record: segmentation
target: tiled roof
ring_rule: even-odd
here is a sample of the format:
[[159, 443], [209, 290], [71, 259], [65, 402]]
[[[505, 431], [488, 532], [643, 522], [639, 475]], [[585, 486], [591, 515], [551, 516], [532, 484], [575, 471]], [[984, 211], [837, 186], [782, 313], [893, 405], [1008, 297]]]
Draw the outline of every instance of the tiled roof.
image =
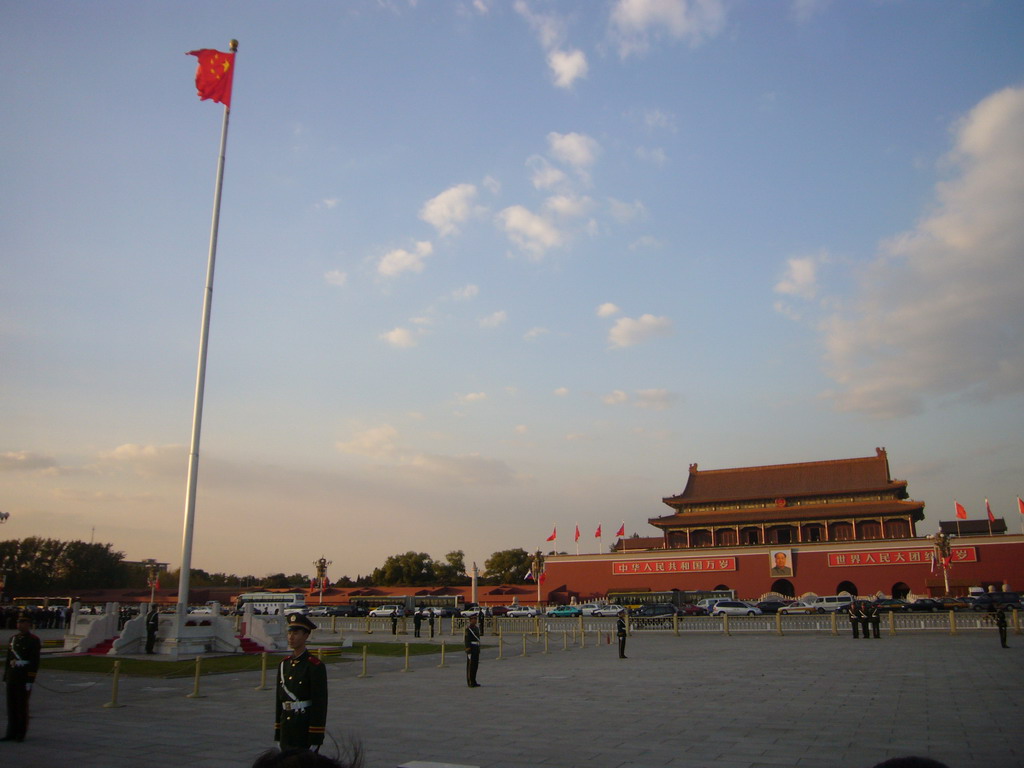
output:
[[887, 490], [905, 494], [906, 482], [890, 479], [886, 450], [878, 448], [875, 456], [859, 458], [714, 470], [698, 470], [696, 463], [691, 465], [686, 487], [681, 494], [664, 498], [664, 503], [676, 507], [686, 505], [747, 499], [788, 498], [823, 495], [859, 493]]
[[754, 525], [804, 521], [861, 518], [869, 519], [880, 516], [909, 515], [916, 521], [923, 520], [924, 503], [912, 501], [884, 500], [876, 502], [821, 504], [799, 506], [746, 508], [708, 512], [687, 512], [649, 519], [648, 523], [659, 528], [665, 528], [719, 525]]

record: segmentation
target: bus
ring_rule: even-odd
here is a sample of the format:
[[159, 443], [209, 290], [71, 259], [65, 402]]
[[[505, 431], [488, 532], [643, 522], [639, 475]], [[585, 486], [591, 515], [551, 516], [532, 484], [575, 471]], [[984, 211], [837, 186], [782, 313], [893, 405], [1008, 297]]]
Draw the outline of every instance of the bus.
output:
[[302, 593], [278, 592], [253, 592], [240, 594], [237, 598], [236, 603], [237, 610], [242, 611], [248, 605], [252, 605], [255, 612], [266, 614], [284, 614], [288, 612], [297, 612], [306, 613], [306, 596]]
[[708, 598], [735, 599], [735, 590], [682, 590], [674, 589], [667, 591], [635, 590], [629, 591], [608, 591], [607, 598], [609, 603], [632, 609], [649, 604], [670, 604], [678, 607], [684, 604], [696, 604], [699, 600]]

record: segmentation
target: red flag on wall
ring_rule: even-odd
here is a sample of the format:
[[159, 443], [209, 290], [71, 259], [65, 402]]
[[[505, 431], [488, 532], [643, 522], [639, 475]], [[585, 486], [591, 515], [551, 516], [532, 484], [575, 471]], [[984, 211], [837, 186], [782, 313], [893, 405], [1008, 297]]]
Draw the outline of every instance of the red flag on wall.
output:
[[624, 521], [618, 530], [615, 535], [619, 537], [625, 536], [625, 530]]
[[967, 514], [966, 510], [963, 505], [962, 505], [954, 499], [954, 505], [956, 517], [959, 519], [967, 519]]
[[991, 523], [995, 522], [995, 518], [990, 507], [989, 501], [986, 497], [985, 501], [986, 509], [988, 517], [989, 522]]
[[602, 527], [600, 523], [597, 528], [595, 533], [595, 537], [600, 538], [602, 535]]
[[547, 537], [546, 541], [555, 541], [557, 537], [557, 528], [556, 526], [553, 530], [552, 534], [548, 537]]
[[1021, 499], [1021, 497], [1017, 497], [1018, 508], [1021, 515], [1024, 515], [1024, 500]]
[[193, 50], [185, 54], [196, 56], [198, 60], [195, 80], [198, 94], [201, 100], [211, 99], [230, 108], [235, 54], [222, 52], [212, 49]]
[[574, 541], [578, 541], [580, 537], [580, 532], [578, 524], [577, 524], [575, 528], [575, 532]]

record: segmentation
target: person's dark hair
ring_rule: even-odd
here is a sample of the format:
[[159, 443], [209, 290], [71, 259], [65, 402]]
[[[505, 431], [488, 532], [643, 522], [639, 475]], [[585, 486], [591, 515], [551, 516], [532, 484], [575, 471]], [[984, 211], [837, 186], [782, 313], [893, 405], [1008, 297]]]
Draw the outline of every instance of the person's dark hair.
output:
[[259, 755], [251, 768], [362, 768], [362, 757], [361, 750], [358, 745], [352, 747], [350, 757], [347, 761], [339, 760], [305, 749], [291, 749], [283, 751], [272, 748]]
[[929, 758], [916, 756], [901, 757], [893, 758], [877, 764], [872, 768], [950, 768], [945, 764]]

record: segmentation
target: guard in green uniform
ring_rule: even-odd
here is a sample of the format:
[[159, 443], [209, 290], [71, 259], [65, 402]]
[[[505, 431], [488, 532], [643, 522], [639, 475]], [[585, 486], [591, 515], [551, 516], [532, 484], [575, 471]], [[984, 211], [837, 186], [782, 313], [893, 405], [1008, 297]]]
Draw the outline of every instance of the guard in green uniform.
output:
[[306, 647], [307, 638], [316, 627], [312, 621], [301, 614], [296, 613], [288, 616], [288, 644], [293, 653], [280, 662], [278, 672], [274, 737], [282, 751], [290, 749], [310, 749], [318, 751], [324, 740], [328, 698], [326, 668], [321, 660], [311, 655]]
[[480, 687], [476, 679], [479, 664], [481, 641], [481, 632], [477, 624], [477, 617], [473, 615], [469, 617], [469, 622], [464, 633], [464, 644], [466, 653], [467, 665], [466, 671], [468, 687]]
[[29, 718], [29, 698], [39, 668], [41, 647], [41, 640], [31, 632], [32, 622], [28, 616], [22, 615], [17, 618], [16, 626], [18, 631], [11, 639], [8, 647], [4, 668], [4, 676], [8, 719], [6, 735], [0, 740], [22, 742], [26, 736]]

